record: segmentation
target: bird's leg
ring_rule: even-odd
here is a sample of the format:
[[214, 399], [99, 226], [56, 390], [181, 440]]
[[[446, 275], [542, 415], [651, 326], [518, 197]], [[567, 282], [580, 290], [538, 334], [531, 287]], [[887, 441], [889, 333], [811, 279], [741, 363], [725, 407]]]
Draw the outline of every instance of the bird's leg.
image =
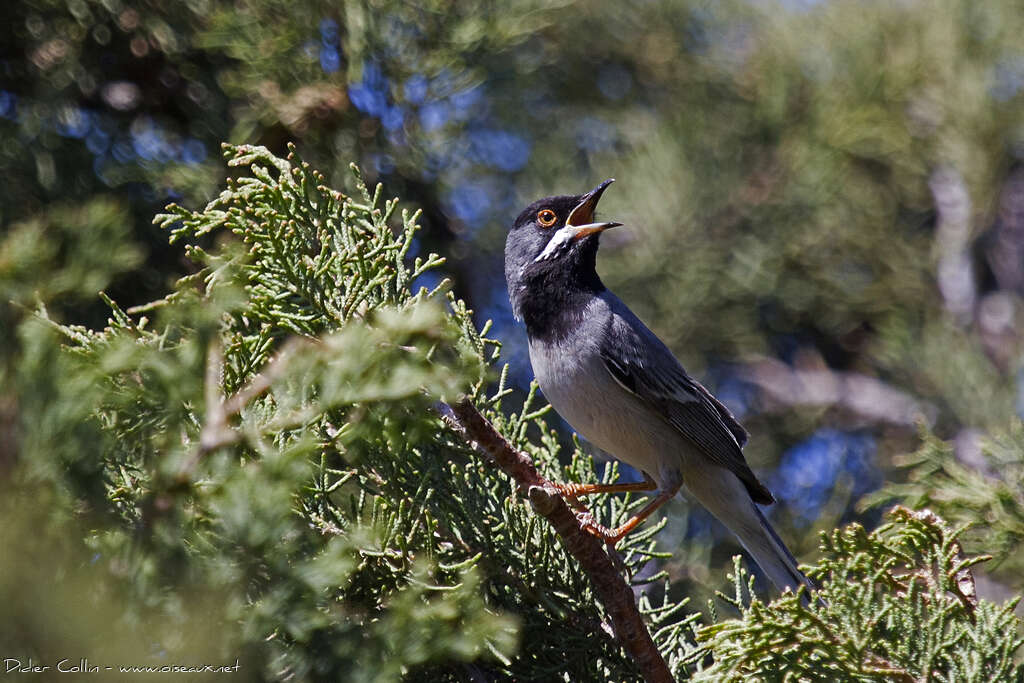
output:
[[638, 513], [623, 524], [613, 530], [608, 529], [600, 525], [587, 523], [584, 527], [587, 531], [610, 545], [614, 545], [639, 525], [660, 507], [674, 497], [681, 487], [681, 482], [670, 488], [660, 493]]
[[657, 489], [657, 484], [644, 472], [644, 481], [612, 484], [570, 484], [552, 483], [552, 487], [559, 493], [564, 496], [566, 500], [576, 511], [584, 514], [584, 523], [589, 528], [593, 526], [600, 527], [594, 519], [590, 510], [578, 500], [579, 496], [596, 494], [638, 491], [649, 491]]
[[657, 488], [656, 483], [645, 474], [645, 479], [641, 482], [636, 482], [609, 484], [565, 484], [553, 483], [554, 488], [563, 495], [574, 499], [580, 496], [587, 495], [636, 491], [651, 491]]

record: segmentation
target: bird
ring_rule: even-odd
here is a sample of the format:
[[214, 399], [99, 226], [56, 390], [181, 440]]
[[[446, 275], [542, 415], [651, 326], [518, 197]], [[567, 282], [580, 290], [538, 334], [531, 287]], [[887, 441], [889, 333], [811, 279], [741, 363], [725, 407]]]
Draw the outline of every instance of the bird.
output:
[[750, 468], [742, 452], [749, 435], [725, 405], [687, 372], [666, 345], [601, 281], [595, 265], [601, 233], [623, 223], [594, 220], [597, 203], [614, 180], [609, 178], [585, 194], [546, 197], [532, 203], [518, 215], [507, 235], [504, 256], [505, 279], [514, 317], [526, 326], [530, 361], [537, 381], [550, 406], [586, 441], [643, 473], [644, 481], [612, 484], [555, 484], [556, 488], [581, 511], [578, 496], [607, 492], [654, 491], [654, 496], [641, 511], [616, 529], [606, 529], [584, 514], [584, 528], [613, 546], [680, 491], [702, 505], [729, 529], [779, 590], [814, 587], [797, 566], [797, 561], [758, 507], [776, 501]]

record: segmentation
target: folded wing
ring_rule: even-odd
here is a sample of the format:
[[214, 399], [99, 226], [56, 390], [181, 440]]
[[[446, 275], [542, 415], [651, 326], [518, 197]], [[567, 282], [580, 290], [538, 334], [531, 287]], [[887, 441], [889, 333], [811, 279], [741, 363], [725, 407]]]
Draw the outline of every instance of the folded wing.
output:
[[617, 299], [613, 305], [612, 328], [602, 341], [601, 358], [608, 371], [621, 386], [649, 405], [714, 464], [732, 471], [742, 482], [755, 502], [765, 504], [775, 502], [772, 494], [756, 477], [745, 460], [742, 449], [747, 440], [747, 433], [726, 407], [698, 382], [690, 377], [665, 345]]

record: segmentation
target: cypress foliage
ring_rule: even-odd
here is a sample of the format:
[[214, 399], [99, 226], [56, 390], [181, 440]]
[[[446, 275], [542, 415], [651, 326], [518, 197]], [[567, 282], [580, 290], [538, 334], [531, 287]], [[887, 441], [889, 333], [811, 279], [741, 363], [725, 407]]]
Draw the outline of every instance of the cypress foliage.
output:
[[1006, 681], [1019, 680], [1023, 672], [1013, 657], [1022, 644], [1018, 621], [1012, 611], [1017, 601], [1000, 606], [978, 599], [971, 567], [990, 559], [986, 556], [965, 556], [958, 540], [961, 530], [953, 530], [932, 512], [894, 507], [887, 523], [870, 533], [856, 523], [823, 536], [823, 558], [809, 575], [822, 584], [822, 603], [807, 608], [791, 595], [766, 605], [753, 595], [751, 578], [737, 560], [733, 575], [735, 592], [729, 602], [740, 611], [740, 618], [707, 626], [698, 633], [716, 662], [694, 679], [698, 680], [785, 680]]
[[999, 430], [979, 441], [976, 462], [969, 465], [958, 458], [954, 443], [940, 440], [925, 430], [919, 450], [897, 459], [905, 481], [893, 482], [862, 501], [862, 509], [903, 500], [906, 505], [930, 508], [953, 524], [963, 527], [964, 545], [992, 556], [993, 562], [985, 569], [1009, 588], [1019, 591], [1024, 589], [1024, 442], [1024, 425], [1017, 421]]
[[[638, 670], [610, 633], [592, 586], [549, 527], [521, 500], [512, 483], [440, 420], [437, 403], [467, 395], [503, 436], [553, 480], [594, 481], [600, 477], [578, 446], [566, 457], [532, 389], [515, 398], [497, 361], [500, 345], [443, 282], [428, 290], [416, 280], [443, 259], [416, 253], [417, 217], [363, 184], [355, 167], [352, 195], [339, 192], [293, 154], [280, 160], [261, 147], [226, 147], [226, 157], [243, 174], [201, 211], [172, 206], [156, 219], [199, 268], [159, 301], [126, 310], [107, 298], [112, 314], [103, 331], [58, 324], [41, 307], [17, 327], [24, 354], [13, 375], [23, 419], [12, 490], [4, 499], [4, 547], [24, 547], [2, 574], [0, 594], [13, 611], [0, 641], [21, 659], [51, 660], [57, 645], [120, 663], [163, 665], [239, 661], [243, 674], [255, 680], [638, 680]], [[970, 570], [986, 557], [964, 554], [956, 530], [931, 513], [896, 509], [884, 526], [870, 533], [855, 525], [824, 535], [820, 562], [810, 573], [822, 586], [822, 602], [805, 607], [791, 594], [767, 604], [752, 593], [752, 579], [736, 560], [733, 597], [701, 614], [672, 592], [655, 537], [659, 523], [631, 536], [617, 549], [659, 649], [677, 677], [704, 680], [1021, 680], [1020, 625], [1011, 608], [977, 599]], [[601, 524], [616, 525], [643, 503], [643, 497], [597, 497], [591, 504]]]

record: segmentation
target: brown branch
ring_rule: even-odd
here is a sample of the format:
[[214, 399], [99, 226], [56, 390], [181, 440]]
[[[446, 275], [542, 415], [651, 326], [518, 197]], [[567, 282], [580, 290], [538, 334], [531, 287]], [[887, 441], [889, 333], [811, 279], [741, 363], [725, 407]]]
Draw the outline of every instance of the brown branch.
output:
[[657, 648], [635, 602], [633, 593], [613, 563], [602, 542], [585, 530], [581, 522], [554, 488], [553, 483], [540, 475], [528, 455], [513, 448], [488, 420], [482, 416], [467, 398], [451, 406], [441, 403], [440, 408], [444, 420], [472, 445], [485, 453], [507, 474], [515, 481], [519, 489], [526, 492], [535, 511], [552, 525], [570, 553], [587, 573], [610, 618], [615, 636], [633, 659], [645, 680], [649, 682], [670, 682], [674, 680], [670, 670]]
[[221, 391], [224, 357], [220, 342], [215, 340], [209, 346], [204, 377], [204, 392], [206, 411], [199, 441], [179, 470], [178, 479], [183, 482], [189, 480], [196, 465], [203, 456], [215, 450], [239, 442], [243, 437], [241, 431], [230, 428], [229, 419], [237, 415], [253, 400], [266, 392], [281, 375], [284, 369], [296, 352], [314, 343], [304, 338], [294, 338], [285, 344], [279, 353], [266, 364], [262, 370], [253, 377], [249, 384], [227, 399], [222, 398]]

